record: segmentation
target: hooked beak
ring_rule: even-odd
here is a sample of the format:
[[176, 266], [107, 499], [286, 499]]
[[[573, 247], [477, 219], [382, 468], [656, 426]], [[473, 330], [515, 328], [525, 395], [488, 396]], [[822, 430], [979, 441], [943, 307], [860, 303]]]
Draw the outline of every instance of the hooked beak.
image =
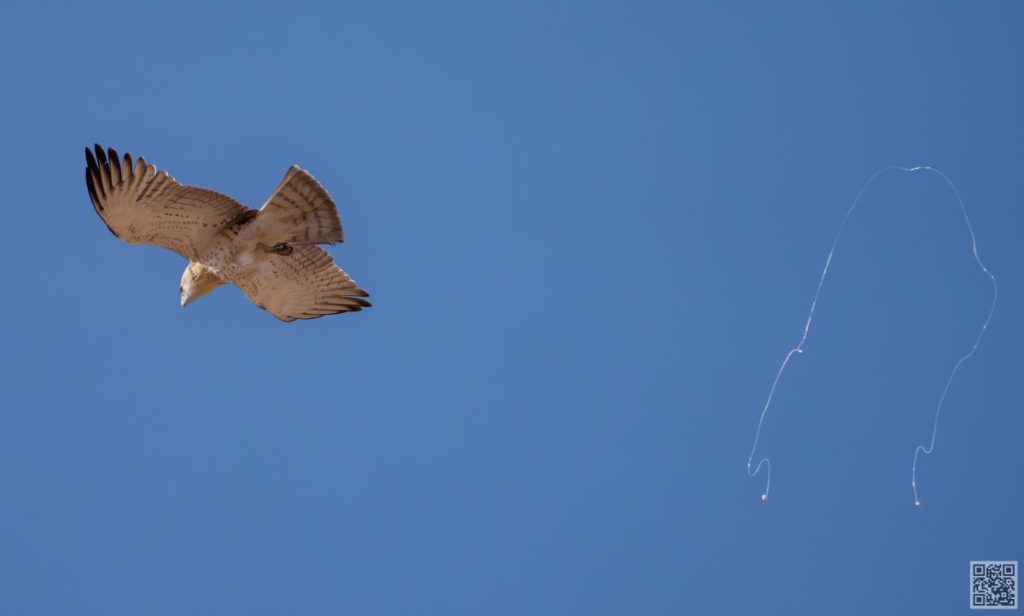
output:
[[186, 307], [189, 302], [185, 297], [182, 297], [180, 301], [180, 304], [182, 308]]

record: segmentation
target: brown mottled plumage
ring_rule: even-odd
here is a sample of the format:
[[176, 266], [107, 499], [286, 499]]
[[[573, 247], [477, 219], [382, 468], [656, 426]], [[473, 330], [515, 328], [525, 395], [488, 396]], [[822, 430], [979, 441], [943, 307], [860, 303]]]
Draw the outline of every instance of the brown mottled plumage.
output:
[[94, 208], [113, 234], [127, 242], [157, 245], [174, 251], [191, 261], [182, 276], [180, 291], [182, 307], [226, 282], [239, 286], [255, 304], [285, 321], [316, 318], [324, 315], [359, 310], [370, 305], [367, 294], [317, 245], [343, 241], [343, 229], [334, 203], [323, 187], [307, 172], [293, 165], [260, 211], [247, 208], [226, 195], [196, 187], [182, 185], [164, 171], [159, 171], [140, 157], [133, 163], [130, 153], [120, 159], [116, 151], [95, 146], [95, 150], [86, 149], [86, 183]]

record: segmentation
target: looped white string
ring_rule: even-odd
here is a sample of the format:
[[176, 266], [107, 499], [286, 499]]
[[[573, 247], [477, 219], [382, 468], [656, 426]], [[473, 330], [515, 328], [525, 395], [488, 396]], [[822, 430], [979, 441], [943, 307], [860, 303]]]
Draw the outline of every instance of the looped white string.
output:
[[787, 352], [778, 370], [759, 418], [747, 467], [747, 475], [753, 479], [764, 467], [766, 474], [765, 489], [760, 498], [767, 502], [771, 483], [771, 464], [769, 458], [764, 457], [752, 468], [763, 424], [782, 374], [793, 355], [803, 353], [803, 346], [808, 336], [815, 312], [817, 303], [836, 248], [849, 219], [865, 192], [878, 177], [889, 171], [915, 172], [924, 171], [935, 173], [951, 188], [957, 199], [970, 236], [972, 253], [977, 265], [992, 282], [992, 301], [988, 313], [970, 350], [954, 364], [940, 396], [935, 410], [930, 440], [927, 446], [919, 445], [915, 448], [912, 466], [912, 486], [915, 506], [920, 506], [917, 488], [917, 464], [920, 453], [929, 454], [934, 450], [941, 411], [951, 385], [962, 364], [974, 354], [993, 316], [998, 297], [998, 288], [996, 280], [979, 257], [975, 233], [959, 190], [947, 176], [939, 170], [929, 166], [904, 167], [900, 166], [887, 166], [871, 176], [863, 186], [843, 218], [827, 256], [810, 308], [800, 341], [796, 346]]

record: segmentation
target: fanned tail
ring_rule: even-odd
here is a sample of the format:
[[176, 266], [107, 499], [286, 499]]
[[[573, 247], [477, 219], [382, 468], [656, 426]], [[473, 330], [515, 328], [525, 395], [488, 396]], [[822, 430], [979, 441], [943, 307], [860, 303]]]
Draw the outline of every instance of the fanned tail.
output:
[[275, 191], [261, 209], [254, 221], [263, 240], [270, 245], [281, 243], [297, 245], [330, 244], [344, 241], [342, 225], [334, 202], [324, 188], [307, 171], [292, 165]]

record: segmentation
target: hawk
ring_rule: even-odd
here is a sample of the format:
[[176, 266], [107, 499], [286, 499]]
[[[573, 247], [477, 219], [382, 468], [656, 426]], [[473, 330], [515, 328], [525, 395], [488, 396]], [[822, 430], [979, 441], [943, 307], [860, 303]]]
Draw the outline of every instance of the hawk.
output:
[[94, 151], [86, 148], [86, 185], [95, 210], [115, 237], [134, 244], [149, 244], [167, 248], [190, 260], [178, 287], [182, 307], [226, 283], [235, 284], [258, 306], [282, 320], [310, 319], [369, 307], [368, 294], [353, 281], [319, 245], [343, 242], [343, 229], [335, 204], [324, 188], [308, 172], [292, 165], [274, 192], [259, 210], [252, 209], [219, 192], [182, 184], [141, 157], [134, 161], [129, 153], [120, 158], [115, 150], [95, 146]]

